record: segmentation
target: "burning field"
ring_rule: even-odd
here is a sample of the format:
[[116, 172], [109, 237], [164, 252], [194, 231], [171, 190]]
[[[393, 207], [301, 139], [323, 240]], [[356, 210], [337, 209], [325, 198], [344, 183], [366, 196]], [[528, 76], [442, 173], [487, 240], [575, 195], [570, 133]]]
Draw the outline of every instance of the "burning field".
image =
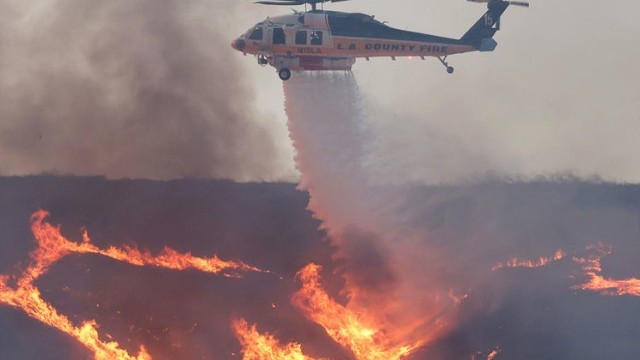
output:
[[[421, 256], [407, 257], [405, 267], [423, 267], [413, 278], [402, 278], [390, 257], [398, 249], [381, 252], [364, 241], [382, 241], [371, 234], [352, 232], [341, 240], [358, 243], [342, 253], [326, 239], [327, 232], [315, 230], [320, 224], [305, 208], [307, 196], [290, 185], [236, 184], [217, 181], [194, 182], [108, 181], [98, 178], [2, 178], [2, 199], [20, 204], [13, 208], [3, 207], [2, 275], [0, 283], [1, 357], [6, 358], [39, 358], [45, 352], [49, 358], [146, 359], [206, 358], [223, 359], [418, 359], [597, 358], [606, 351], [631, 360], [637, 352], [639, 280], [632, 277], [637, 271], [638, 212], [632, 203], [620, 199], [640, 195], [638, 187], [604, 184], [556, 183], [522, 184], [487, 184], [464, 188], [414, 188], [411, 200], [422, 199], [406, 220], [435, 240], [422, 239], [443, 257], [420, 263]], [[429, 306], [443, 306], [429, 312], [400, 306], [403, 282], [415, 287], [415, 297], [427, 298]], [[556, 203], [534, 210], [521, 202], [526, 200]], [[416, 315], [414, 321], [398, 322], [406, 312]], [[51, 209], [51, 215], [35, 210], [42, 205]], [[367, 303], [364, 293], [373, 292], [375, 301]], [[420, 313], [437, 315], [425, 319]]]
[[636, 359], [640, 353], [640, 186], [565, 180], [526, 182], [493, 180], [457, 185], [381, 184], [372, 179], [367, 155], [375, 140], [368, 126], [357, 82], [352, 74], [299, 75], [284, 85], [288, 126], [301, 176], [300, 183], [237, 183], [219, 180], [108, 180], [98, 177], [0, 177], [0, 223], [4, 232], [0, 248], [0, 359], [348, 359], [369, 360], [424, 359]]

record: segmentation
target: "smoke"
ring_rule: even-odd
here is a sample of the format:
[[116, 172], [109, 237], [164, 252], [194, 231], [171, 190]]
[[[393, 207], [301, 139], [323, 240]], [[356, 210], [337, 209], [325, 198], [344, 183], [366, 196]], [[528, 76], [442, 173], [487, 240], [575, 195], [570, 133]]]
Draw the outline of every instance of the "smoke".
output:
[[231, 2], [150, 0], [130, 1], [64, 0], [55, 2], [39, 0], [24, 2], [1, 0], [0, 5], [0, 162], [0, 175], [46, 174], [105, 175], [111, 178], [140, 178], [165, 179], [185, 177], [230, 178], [241, 181], [282, 179], [290, 175], [268, 120], [256, 109], [254, 92], [244, 79], [236, 60], [237, 55], [229, 46], [233, 35], [228, 33], [225, 15], [237, 9]]
[[[449, 57], [449, 63], [457, 69], [454, 75], [448, 75], [434, 57], [423, 61], [381, 58], [356, 63], [354, 71], [374, 113], [370, 120], [377, 134], [374, 158], [384, 168], [376, 174], [377, 181], [396, 182], [406, 179], [434, 184], [458, 182], [496, 173], [529, 180], [560, 173], [568, 173], [585, 178], [598, 177], [607, 181], [638, 183], [640, 179], [636, 156], [640, 151], [638, 142], [639, 128], [634, 125], [639, 116], [640, 93], [633, 79], [640, 78], [639, 70], [629, 62], [638, 56], [637, 49], [628, 45], [640, 36], [640, 28], [634, 15], [639, 7], [634, 1], [624, 1], [614, 8], [603, 2], [595, 2], [575, 17], [575, 10], [584, 5], [580, 0], [569, 0], [560, 2], [531, 2], [531, 8], [510, 7], [503, 17], [503, 27], [495, 36], [498, 46], [495, 52], [463, 54]], [[457, 38], [480, 17], [485, 8], [462, 1], [408, 1], [410, 9], [388, 6], [384, 1], [374, 2], [365, 10], [393, 26]], [[363, 6], [355, 2], [345, 2], [344, 6], [360, 12]], [[612, 24], [604, 29], [593, 25], [600, 22]], [[574, 51], [565, 51], [568, 38]], [[546, 56], [536, 56], [543, 50]]]

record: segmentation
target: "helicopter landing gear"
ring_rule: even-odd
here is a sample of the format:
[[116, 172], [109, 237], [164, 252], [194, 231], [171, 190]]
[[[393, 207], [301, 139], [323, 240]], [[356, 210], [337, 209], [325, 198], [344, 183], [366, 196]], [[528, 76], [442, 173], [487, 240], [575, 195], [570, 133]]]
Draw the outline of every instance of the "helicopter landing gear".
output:
[[285, 81], [291, 78], [291, 73], [290, 69], [286, 68], [281, 68], [278, 72], [278, 74], [281, 80]]
[[447, 63], [446, 60], [447, 56], [443, 56], [445, 57], [438, 57], [439, 61], [444, 65], [448, 74], [450, 74], [454, 73], [454, 69], [453, 67], [448, 65], [448, 61]]

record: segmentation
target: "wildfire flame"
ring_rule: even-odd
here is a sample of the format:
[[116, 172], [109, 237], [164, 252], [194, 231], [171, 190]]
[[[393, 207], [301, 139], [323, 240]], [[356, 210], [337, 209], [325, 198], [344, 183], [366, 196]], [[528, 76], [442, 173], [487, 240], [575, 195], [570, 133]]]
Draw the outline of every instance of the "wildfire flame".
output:
[[484, 351], [479, 351], [475, 353], [470, 355], [469, 360], [478, 360], [482, 357], [483, 359], [485, 355], [486, 354], [486, 360], [494, 360], [496, 357], [500, 352], [500, 349], [501, 348], [497, 347], [487, 354]]
[[562, 259], [567, 255], [563, 250], [559, 249], [552, 256], [546, 257], [539, 257], [538, 261], [526, 260], [521, 260], [513, 256], [508, 262], [498, 264], [492, 267], [492, 271], [504, 268], [514, 268], [518, 267], [531, 268], [536, 268], [544, 266], [553, 261], [557, 261]]
[[[130, 247], [101, 249], [92, 244], [85, 231], [82, 243], [76, 243], [64, 238], [59, 228], [43, 221], [49, 214], [42, 209], [31, 216], [31, 229], [38, 246], [30, 255], [31, 260], [28, 266], [20, 276], [14, 277], [0, 274], [0, 303], [20, 309], [30, 316], [73, 337], [94, 353], [94, 358], [98, 360], [146, 360], [151, 358], [144, 346], [140, 347], [138, 356], [132, 356], [116, 342], [102, 342], [96, 321], [85, 322], [79, 327], [74, 326], [66, 316], [59, 314], [57, 310], [42, 298], [40, 292], [34, 285], [34, 281], [47, 272], [52, 265], [66, 256], [73, 253], [85, 254], [89, 253], [98, 254], [139, 266], [147, 265], [177, 270], [193, 269], [214, 274], [222, 273], [227, 276], [236, 276], [239, 271], [263, 271], [259, 269], [241, 262], [224, 261], [215, 256], [211, 258], [194, 257], [189, 253], [183, 254], [166, 247], [157, 257]], [[15, 279], [15, 287], [8, 285]]]
[[366, 323], [359, 314], [339, 304], [331, 299], [320, 283], [320, 276], [321, 266], [314, 264], [310, 264], [298, 272], [297, 277], [302, 281], [302, 288], [292, 297], [292, 303], [302, 311], [308, 318], [322, 326], [330, 337], [342, 346], [351, 350], [357, 360], [388, 360], [399, 359], [410, 354], [414, 350], [422, 344], [402, 345], [391, 344], [385, 336], [385, 332]]
[[[572, 289], [576, 289], [597, 292], [603, 295], [614, 296], [630, 295], [631, 296], [640, 296], [640, 279], [636, 278], [621, 279], [616, 279], [606, 278], [601, 275], [602, 272], [601, 259], [606, 256], [612, 254], [612, 248], [601, 243], [587, 246], [589, 254], [583, 257], [577, 256], [573, 256], [573, 261], [581, 265], [583, 273], [587, 280], [584, 284], [572, 286]], [[547, 257], [540, 257], [538, 261], [520, 260], [514, 257], [509, 262], [494, 266], [492, 270], [518, 267], [535, 268], [544, 266], [553, 261], [557, 261], [566, 257], [566, 253], [562, 250], [557, 250], [553, 256]]]
[[24, 278], [38, 278], [49, 266], [71, 253], [85, 254], [89, 253], [101, 255], [137, 266], [149, 266], [160, 267], [175, 270], [182, 270], [191, 269], [214, 274], [224, 272], [224, 276], [236, 276], [239, 271], [263, 271], [257, 268], [241, 262], [224, 261], [215, 256], [209, 258], [197, 257], [187, 253], [182, 254], [173, 249], [165, 247], [160, 254], [154, 256], [149, 252], [126, 246], [119, 248], [112, 246], [106, 249], [101, 249], [92, 244], [86, 230], [83, 234], [83, 243], [75, 243], [65, 238], [61, 233], [60, 228], [43, 221], [49, 215], [47, 211], [41, 210], [33, 214], [31, 218], [32, 223], [31, 228], [39, 247], [30, 255], [34, 265], [27, 270]]
[[594, 252], [586, 257], [574, 257], [573, 260], [582, 266], [584, 273], [588, 280], [586, 283], [574, 286], [573, 288], [588, 291], [594, 291], [603, 295], [614, 296], [630, 295], [631, 296], [640, 296], [640, 279], [636, 278], [631, 278], [620, 280], [606, 278], [601, 275], [602, 271], [601, 260], [604, 256], [610, 255], [612, 251], [611, 247], [606, 246], [602, 244], [597, 244], [589, 247], [588, 249]]
[[500, 350], [501, 349], [497, 348], [488, 354], [487, 359], [488, 360], [494, 360], [495, 358], [498, 354]]
[[250, 326], [244, 319], [237, 319], [233, 321], [232, 326], [235, 334], [242, 346], [243, 360], [261, 360], [265, 359], [274, 360], [313, 360], [313, 358], [307, 356], [302, 353], [301, 345], [297, 343], [289, 343], [285, 345], [281, 345], [279, 341], [272, 335], [268, 333], [262, 334], [258, 332], [255, 324]]
[[67, 317], [58, 313], [54, 307], [42, 299], [40, 291], [31, 284], [22, 285], [17, 289], [13, 290], [6, 284], [8, 277], [4, 276], [0, 278], [0, 302], [20, 309], [30, 316], [73, 337], [94, 353], [95, 360], [110, 360], [114, 359], [123, 360], [142, 360], [151, 359], [145, 348], [141, 346], [138, 356], [130, 356], [127, 351], [120, 348], [118, 342], [104, 342], [99, 339], [99, 335], [96, 323], [92, 321], [86, 322], [76, 328]]

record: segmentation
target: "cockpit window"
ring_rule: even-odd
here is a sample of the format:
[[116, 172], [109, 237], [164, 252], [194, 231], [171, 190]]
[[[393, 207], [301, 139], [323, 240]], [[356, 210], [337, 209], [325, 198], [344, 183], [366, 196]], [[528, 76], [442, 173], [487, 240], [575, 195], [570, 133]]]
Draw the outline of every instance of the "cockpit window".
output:
[[273, 44], [285, 44], [286, 42], [284, 30], [281, 28], [273, 28]]
[[251, 40], [262, 40], [263, 36], [263, 29], [260, 27], [256, 27], [250, 34], [248, 38]]
[[311, 45], [322, 45], [323, 32], [321, 31], [312, 31], [310, 35], [310, 41]]

